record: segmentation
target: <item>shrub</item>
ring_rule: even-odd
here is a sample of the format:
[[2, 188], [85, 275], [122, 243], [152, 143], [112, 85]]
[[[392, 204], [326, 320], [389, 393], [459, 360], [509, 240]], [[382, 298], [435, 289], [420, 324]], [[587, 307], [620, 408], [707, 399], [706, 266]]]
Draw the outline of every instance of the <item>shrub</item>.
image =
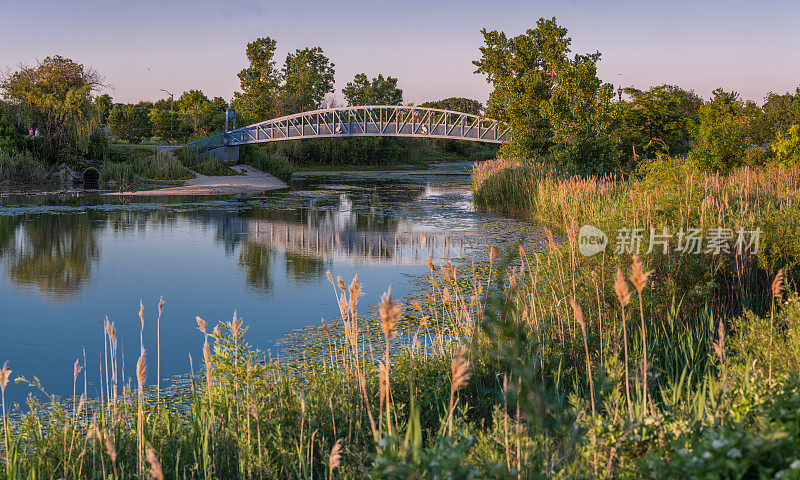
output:
[[88, 136], [87, 155], [87, 159], [98, 161], [106, 161], [109, 157], [109, 152], [110, 144], [109, 139], [105, 132], [101, 128], [97, 128]]
[[18, 150], [20, 141], [20, 136], [11, 121], [3, 114], [2, 110], [0, 110], [0, 150], [13, 153]]
[[133, 167], [138, 174], [146, 178], [158, 180], [180, 180], [194, 177], [182, 164], [178, 159], [171, 155], [159, 152], [155, 156], [137, 159], [132, 161]]
[[790, 127], [787, 132], [780, 134], [774, 143], [772, 144], [771, 149], [775, 154], [776, 160], [780, 163], [787, 166], [795, 165], [800, 163], [800, 125], [796, 124]]
[[56, 177], [53, 175], [54, 171], [54, 167], [36, 158], [31, 154], [27, 152], [13, 154], [0, 150], [0, 183], [11, 185], [47, 185], [56, 183]]

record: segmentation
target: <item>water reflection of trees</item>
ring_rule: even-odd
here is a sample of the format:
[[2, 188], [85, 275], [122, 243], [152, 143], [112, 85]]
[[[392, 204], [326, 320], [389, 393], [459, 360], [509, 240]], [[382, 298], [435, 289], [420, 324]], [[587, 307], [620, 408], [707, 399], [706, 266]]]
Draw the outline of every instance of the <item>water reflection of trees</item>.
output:
[[66, 297], [78, 292], [91, 276], [93, 266], [99, 259], [100, 249], [93, 230], [94, 216], [90, 214], [80, 215], [42, 215], [28, 218], [18, 224], [11, 234], [13, 222], [4, 217], [0, 240], [5, 240], [4, 259], [6, 263], [5, 272], [11, 282], [23, 286], [36, 286], [45, 296], [59, 298]]
[[285, 255], [286, 267], [287, 274], [296, 281], [307, 282], [321, 278], [325, 271], [329, 268], [325, 261], [313, 257], [291, 253], [287, 251]]
[[268, 293], [272, 288], [273, 283], [270, 268], [270, 263], [272, 252], [268, 247], [248, 242], [244, 242], [241, 246], [238, 263], [244, 269], [245, 275], [245, 281], [248, 286], [262, 293]]

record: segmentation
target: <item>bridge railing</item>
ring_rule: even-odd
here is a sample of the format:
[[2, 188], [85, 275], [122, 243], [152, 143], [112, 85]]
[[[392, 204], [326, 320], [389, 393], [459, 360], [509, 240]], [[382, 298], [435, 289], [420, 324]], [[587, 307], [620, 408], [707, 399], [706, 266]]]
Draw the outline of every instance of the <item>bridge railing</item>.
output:
[[320, 109], [280, 117], [236, 129], [188, 144], [187, 148], [200, 152], [228, 145], [239, 145], [307, 138], [372, 136], [388, 136], [468, 140], [495, 143], [502, 143], [510, 140], [510, 128], [498, 121], [477, 115], [454, 111], [422, 107], [385, 105], [373, 106], [357, 106]]
[[226, 145], [226, 139], [227, 133], [222, 133], [191, 142], [187, 143], [186, 148], [188, 150], [197, 153], [206, 151], [221, 147]]

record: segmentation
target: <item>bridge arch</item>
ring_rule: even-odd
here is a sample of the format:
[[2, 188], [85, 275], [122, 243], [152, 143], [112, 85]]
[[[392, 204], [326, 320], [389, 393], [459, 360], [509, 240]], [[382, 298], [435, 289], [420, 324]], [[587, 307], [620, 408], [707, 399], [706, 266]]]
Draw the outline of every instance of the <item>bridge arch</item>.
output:
[[498, 121], [477, 115], [447, 110], [423, 107], [394, 105], [360, 106], [328, 108], [309, 111], [268, 120], [209, 137], [187, 144], [187, 148], [197, 152], [204, 152], [224, 147], [232, 147], [249, 144], [312, 138], [367, 137], [372, 136], [452, 139], [496, 143], [503, 143], [510, 140], [510, 127]]

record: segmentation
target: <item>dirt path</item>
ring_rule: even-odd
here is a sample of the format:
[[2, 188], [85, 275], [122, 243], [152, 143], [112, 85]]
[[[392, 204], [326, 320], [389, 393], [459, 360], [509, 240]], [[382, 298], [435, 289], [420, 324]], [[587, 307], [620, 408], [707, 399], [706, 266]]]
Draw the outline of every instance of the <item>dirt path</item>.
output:
[[233, 176], [208, 176], [197, 174], [196, 178], [186, 180], [183, 186], [162, 188], [161, 189], [106, 193], [108, 195], [143, 196], [170, 195], [222, 195], [239, 194], [254, 195], [265, 191], [288, 188], [287, 184], [272, 175], [259, 170], [247, 165], [235, 165], [232, 169], [245, 174]]

